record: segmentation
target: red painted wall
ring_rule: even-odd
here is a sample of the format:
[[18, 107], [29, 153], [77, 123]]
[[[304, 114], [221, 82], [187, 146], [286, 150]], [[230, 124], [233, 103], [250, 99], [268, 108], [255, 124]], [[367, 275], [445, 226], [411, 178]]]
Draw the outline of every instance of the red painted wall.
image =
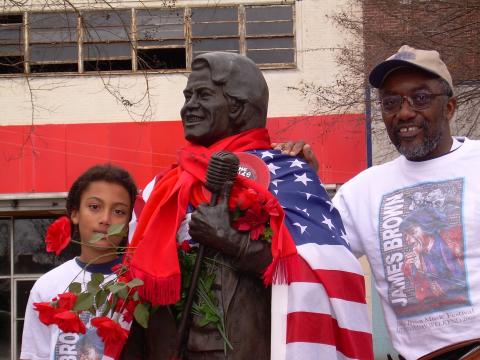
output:
[[[176, 151], [184, 144], [183, 133], [180, 121], [163, 121], [158, 122], [104, 123], [94, 123], [24, 126], [0, 126], [0, 193], [35, 192], [58, 192], [67, 191], [74, 179], [87, 168], [96, 163], [112, 162], [125, 168], [132, 173], [139, 187], [143, 187], [152, 177], [175, 161]], [[320, 161], [319, 175], [324, 183], [343, 183], [362, 170], [366, 168], [366, 143], [363, 115], [329, 115], [327, 116], [313, 116], [274, 118], [269, 119], [267, 125], [273, 142], [297, 139], [303, 139], [311, 144]]]

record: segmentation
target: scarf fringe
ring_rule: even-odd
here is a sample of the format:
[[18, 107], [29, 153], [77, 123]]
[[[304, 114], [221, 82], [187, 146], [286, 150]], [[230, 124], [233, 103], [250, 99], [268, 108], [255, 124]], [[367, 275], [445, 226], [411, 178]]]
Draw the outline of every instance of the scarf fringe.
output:
[[173, 304], [180, 300], [181, 282], [181, 274], [175, 274], [166, 278], [160, 278], [146, 272], [131, 265], [131, 271], [134, 278], [139, 278], [144, 282], [143, 286], [138, 287], [138, 291], [141, 298], [150, 302], [152, 306], [161, 305], [168, 305]]
[[298, 272], [301, 268], [299, 265], [302, 260], [299, 254], [297, 253], [285, 257], [279, 258], [275, 258], [265, 271], [263, 275], [263, 280], [265, 285], [268, 286], [273, 284], [277, 285], [288, 284], [295, 278]]

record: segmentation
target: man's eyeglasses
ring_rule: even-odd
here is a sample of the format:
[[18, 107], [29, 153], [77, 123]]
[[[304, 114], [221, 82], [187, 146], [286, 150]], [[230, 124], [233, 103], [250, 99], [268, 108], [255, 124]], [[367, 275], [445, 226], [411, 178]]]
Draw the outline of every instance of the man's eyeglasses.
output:
[[435, 97], [440, 96], [449, 96], [443, 93], [438, 94], [434, 94], [426, 92], [417, 92], [409, 96], [395, 95], [387, 95], [380, 99], [380, 103], [383, 113], [388, 114], [392, 114], [398, 112], [402, 108], [403, 103], [405, 99], [413, 110], [423, 110], [429, 107]]

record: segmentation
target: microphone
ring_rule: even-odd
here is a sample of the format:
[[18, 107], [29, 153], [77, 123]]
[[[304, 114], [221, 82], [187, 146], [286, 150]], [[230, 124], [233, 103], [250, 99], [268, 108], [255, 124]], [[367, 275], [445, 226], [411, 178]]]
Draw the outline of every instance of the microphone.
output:
[[[229, 196], [230, 189], [237, 175], [239, 167], [239, 159], [235, 154], [225, 151], [214, 152], [209, 161], [207, 169], [205, 185], [212, 195], [210, 202], [210, 206], [216, 205], [220, 194], [227, 194], [224, 196]], [[183, 347], [186, 342], [187, 325], [193, 303], [200, 273], [201, 265], [205, 251], [205, 247], [200, 243], [191, 278], [190, 284], [179, 326], [177, 333], [177, 348], [176, 355], [178, 359], [182, 359]]]
[[209, 162], [206, 175], [206, 180], [205, 187], [213, 194], [210, 202], [211, 207], [217, 203], [218, 196], [222, 193], [222, 191], [227, 186], [231, 187], [237, 175], [239, 167], [239, 159], [235, 154], [225, 151], [220, 151], [213, 154]]

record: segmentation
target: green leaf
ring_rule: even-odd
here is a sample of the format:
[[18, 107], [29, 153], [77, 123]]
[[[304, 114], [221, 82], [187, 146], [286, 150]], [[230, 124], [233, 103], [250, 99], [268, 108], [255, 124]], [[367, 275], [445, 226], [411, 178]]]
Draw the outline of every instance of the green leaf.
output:
[[138, 292], [135, 292], [132, 297], [133, 301], [138, 301], [140, 300], [140, 296], [139, 296]]
[[135, 278], [133, 279], [129, 282], [127, 284], [128, 287], [131, 288], [132, 288], [143, 285], [144, 283], [141, 279]]
[[74, 308], [75, 311], [82, 311], [87, 310], [93, 305], [94, 301], [94, 295], [90, 293], [81, 293], [77, 298]]
[[115, 294], [119, 292], [121, 290], [126, 288], [126, 284], [121, 282], [117, 283], [115, 283], [109, 286], [108, 289], [111, 293]]
[[136, 320], [143, 328], [147, 328], [148, 326], [149, 312], [149, 307], [143, 303], [139, 303], [135, 308], [134, 312], [134, 316]]
[[90, 282], [87, 283], [87, 291], [93, 295], [95, 295], [100, 291], [100, 287], [98, 283], [90, 281]]
[[95, 301], [97, 308], [100, 308], [105, 302], [108, 296], [109, 292], [106, 290], [101, 289], [95, 296]]
[[82, 290], [82, 288], [81, 283], [77, 282], [72, 282], [69, 286], [68, 288], [70, 292], [74, 293], [76, 295], [80, 294]]
[[118, 291], [117, 294], [120, 298], [125, 299], [123, 300], [127, 299], [128, 295], [129, 292], [127, 287], [124, 287]]
[[105, 234], [101, 233], [94, 233], [94, 234], [88, 241], [88, 243], [92, 243], [91, 244], [95, 243], [104, 238], [105, 238]]
[[101, 284], [103, 283], [104, 279], [104, 275], [101, 273], [93, 273], [91, 276], [91, 282], [94, 282], [100, 285]]
[[95, 306], [92, 305], [88, 310], [94, 317], [96, 314], [96, 310]]
[[106, 316], [110, 310], [111, 308], [111, 303], [107, 301], [106, 303], [105, 301], [105, 307], [102, 312], [102, 316]]
[[113, 224], [109, 226], [108, 231], [108, 235], [111, 236], [120, 235], [124, 235], [124, 232], [125, 224]]

